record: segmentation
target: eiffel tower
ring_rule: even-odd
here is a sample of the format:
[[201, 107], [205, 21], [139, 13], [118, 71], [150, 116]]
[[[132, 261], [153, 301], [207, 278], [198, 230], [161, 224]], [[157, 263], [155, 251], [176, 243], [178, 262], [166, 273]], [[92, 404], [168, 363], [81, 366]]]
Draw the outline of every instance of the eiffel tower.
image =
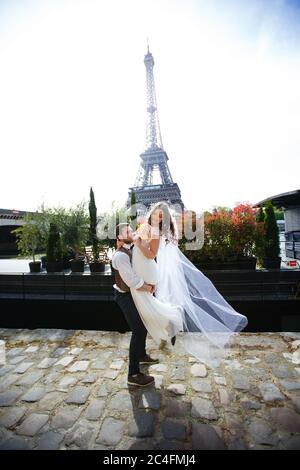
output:
[[[153, 71], [154, 61], [153, 57], [149, 50], [148, 44], [148, 51], [144, 58], [144, 62], [146, 69], [147, 107], [146, 150], [140, 155], [141, 160], [139, 170], [133, 187], [129, 188], [129, 195], [127, 205], [130, 206], [132, 192], [136, 193], [135, 194], [137, 206], [141, 203], [148, 208], [153, 204], [159, 201], [165, 201], [172, 205], [175, 204], [184, 209], [184, 205], [181, 199], [181, 193], [177, 183], [174, 183], [168, 166], [168, 157], [166, 152], [163, 147], [158, 117], [154, 77]], [[160, 176], [160, 184], [153, 184], [154, 174]]]

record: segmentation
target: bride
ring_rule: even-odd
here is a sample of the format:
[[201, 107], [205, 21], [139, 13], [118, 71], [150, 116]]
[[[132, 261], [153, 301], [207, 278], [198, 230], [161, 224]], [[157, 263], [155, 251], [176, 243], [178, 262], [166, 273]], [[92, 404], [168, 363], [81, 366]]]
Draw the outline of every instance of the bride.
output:
[[247, 318], [233, 309], [206, 276], [190, 262], [178, 247], [178, 234], [176, 221], [171, 214], [168, 204], [164, 202], [159, 202], [152, 207], [146, 218], [146, 222], [135, 232], [133, 241], [134, 245], [132, 253], [132, 266], [136, 273], [148, 283], [155, 285], [155, 295], [131, 288], [131, 293], [142, 320], [150, 335], [157, 344], [170, 339], [175, 343], [176, 333], [183, 332], [179, 339], [184, 349], [198, 360], [205, 363], [210, 367], [217, 367], [225, 356], [233, 333], [240, 331], [245, 328], [248, 322]]

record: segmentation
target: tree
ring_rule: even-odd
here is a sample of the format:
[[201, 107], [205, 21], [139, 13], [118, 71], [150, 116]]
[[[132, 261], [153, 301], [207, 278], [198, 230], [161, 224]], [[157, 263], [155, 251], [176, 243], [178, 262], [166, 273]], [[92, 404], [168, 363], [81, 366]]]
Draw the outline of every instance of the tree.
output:
[[78, 204], [73, 208], [71, 208], [67, 211], [66, 216], [63, 221], [62, 228], [62, 232], [63, 244], [64, 246], [72, 248], [75, 253], [75, 257], [81, 254], [84, 254], [84, 251], [88, 236], [89, 228], [89, 223], [90, 219], [86, 211], [85, 203], [83, 202]]
[[32, 256], [33, 262], [35, 262], [35, 255], [37, 250], [40, 245], [41, 241], [41, 233], [38, 221], [38, 214], [34, 214], [26, 213], [23, 218], [23, 225], [12, 231], [11, 233], [15, 233], [17, 237], [17, 246], [21, 256]]
[[265, 216], [264, 211], [262, 206], [261, 206], [257, 214], [256, 219], [257, 230], [256, 234], [255, 243], [255, 248], [254, 253], [257, 258], [258, 262], [262, 267], [263, 264], [263, 259], [265, 256], [265, 237], [264, 239], [265, 233], [264, 224]]
[[264, 222], [265, 234], [265, 256], [269, 258], [274, 258], [279, 257], [280, 253], [279, 228], [276, 221], [273, 204], [270, 200], [265, 203], [265, 218]]
[[57, 224], [55, 224], [51, 222], [50, 225], [50, 229], [48, 239], [46, 257], [47, 255], [47, 262], [51, 262], [60, 261], [62, 258], [62, 249], [61, 236], [56, 225]]
[[92, 243], [92, 248], [94, 260], [95, 262], [99, 260], [100, 250], [99, 241], [97, 235], [97, 208], [95, 202], [94, 193], [92, 187], [90, 189], [89, 216], [90, 214], [90, 239]]

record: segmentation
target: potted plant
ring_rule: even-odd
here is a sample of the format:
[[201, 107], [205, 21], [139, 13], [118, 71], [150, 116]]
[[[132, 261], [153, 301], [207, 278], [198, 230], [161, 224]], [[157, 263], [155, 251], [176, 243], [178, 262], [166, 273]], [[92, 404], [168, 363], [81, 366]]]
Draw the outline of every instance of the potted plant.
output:
[[16, 233], [17, 239], [17, 245], [20, 252], [20, 256], [31, 256], [32, 260], [29, 264], [30, 272], [41, 272], [41, 261], [36, 260], [35, 256], [41, 239], [41, 235], [39, 226], [37, 221], [34, 215], [26, 213], [23, 219], [23, 225], [12, 231], [12, 233]]
[[47, 244], [47, 251], [46, 255], [47, 257], [46, 266], [47, 272], [62, 272], [63, 268], [62, 249], [61, 236], [55, 223], [51, 222]]
[[92, 187], [90, 189], [89, 216], [90, 216], [90, 231], [89, 238], [92, 242], [92, 246], [93, 260], [89, 262], [90, 269], [91, 273], [95, 273], [104, 272], [106, 263], [100, 260], [100, 241], [97, 235], [97, 208], [95, 202], [94, 193]]
[[281, 263], [280, 251], [279, 230], [276, 220], [274, 209], [273, 205], [271, 201], [267, 201], [265, 205], [265, 217], [264, 221], [265, 235], [265, 240], [264, 245], [265, 255], [262, 260], [263, 266], [267, 269], [280, 269]]

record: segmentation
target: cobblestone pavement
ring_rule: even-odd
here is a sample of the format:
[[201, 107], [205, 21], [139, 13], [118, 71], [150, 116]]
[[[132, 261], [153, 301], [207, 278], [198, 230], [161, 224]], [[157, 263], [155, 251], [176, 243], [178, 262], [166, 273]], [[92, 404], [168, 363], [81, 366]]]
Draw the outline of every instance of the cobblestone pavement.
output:
[[169, 346], [162, 350], [157, 349], [150, 338], [147, 343], [147, 350], [154, 357], [159, 357], [160, 363], [151, 367], [141, 366], [143, 371], [155, 375], [155, 385], [145, 388], [128, 387], [127, 380], [129, 333], [123, 334], [111, 332], [52, 330], [23, 330], [1, 329], [0, 338], [6, 342], [6, 363], [0, 367], [0, 449], [172, 449], [300, 449], [300, 333], [243, 333], [236, 336], [228, 357], [217, 369], [211, 369], [185, 354], [178, 337], [175, 347]]

